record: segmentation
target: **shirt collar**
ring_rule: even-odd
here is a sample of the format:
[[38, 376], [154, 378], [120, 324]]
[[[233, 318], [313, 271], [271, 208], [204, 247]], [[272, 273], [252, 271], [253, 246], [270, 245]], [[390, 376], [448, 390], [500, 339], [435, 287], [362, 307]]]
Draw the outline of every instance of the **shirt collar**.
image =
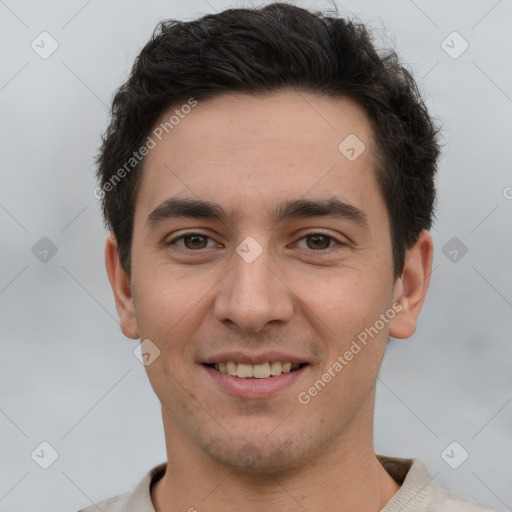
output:
[[[390, 475], [401, 487], [393, 497], [380, 512], [427, 512], [430, 499], [432, 477], [423, 463], [417, 459], [409, 459], [392, 457], [376, 454], [378, 460]], [[125, 501], [123, 508], [124, 512], [155, 512], [151, 497], [151, 486], [163, 476], [168, 464], [164, 462], [151, 469], [139, 483], [132, 493], [125, 495]]]

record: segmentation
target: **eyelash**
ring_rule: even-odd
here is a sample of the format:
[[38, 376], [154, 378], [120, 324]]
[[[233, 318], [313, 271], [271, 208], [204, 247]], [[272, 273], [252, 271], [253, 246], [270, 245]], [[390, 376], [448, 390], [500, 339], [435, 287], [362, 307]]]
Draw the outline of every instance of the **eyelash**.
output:
[[[336, 242], [340, 246], [345, 246], [346, 244], [329, 234], [321, 231], [315, 230], [317, 231], [313, 231], [305, 233], [299, 240], [302, 240], [306, 238], [311, 236], [318, 235], [324, 236], [330, 240]], [[212, 238], [205, 234], [195, 231], [189, 231], [191, 232], [182, 233], [180, 236], [173, 239], [164, 245], [169, 246], [175, 245], [176, 242], [190, 236], [196, 235], [212, 240]], [[317, 253], [325, 252], [329, 249], [331, 249], [334, 247], [328, 247], [324, 249], [313, 250], [315, 249], [309, 249], [310, 252]], [[181, 249], [188, 252], [200, 252], [204, 249], [199, 249], [195, 250], [177, 246]]]

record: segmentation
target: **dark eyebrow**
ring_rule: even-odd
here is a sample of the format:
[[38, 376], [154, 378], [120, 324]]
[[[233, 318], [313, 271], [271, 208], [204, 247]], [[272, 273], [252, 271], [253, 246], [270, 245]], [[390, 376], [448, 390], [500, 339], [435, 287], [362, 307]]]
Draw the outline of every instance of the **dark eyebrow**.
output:
[[321, 200], [311, 200], [297, 199], [299, 200], [286, 201], [274, 209], [270, 218], [277, 224], [283, 220], [291, 218], [298, 218], [327, 216], [345, 219], [354, 222], [366, 230], [369, 230], [369, 222], [366, 213], [362, 210], [352, 205], [337, 199]]
[[219, 220], [223, 222], [227, 221], [228, 217], [226, 213], [220, 205], [206, 201], [192, 199], [170, 198], [165, 201], [155, 208], [148, 216], [146, 220], [146, 225], [149, 229], [153, 228], [158, 224], [164, 221], [176, 218], [199, 218]]
[[[328, 216], [346, 219], [356, 223], [362, 228], [369, 230], [368, 217], [361, 209], [337, 199], [319, 200], [310, 200], [299, 199], [284, 202], [272, 210], [270, 220], [276, 224], [284, 220], [292, 218], [301, 218], [323, 216]], [[176, 218], [197, 218], [218, 220], [224, 223], [228, 222], [229, 216], [221, 206], [216, 203], [202, 200], [178, 198], [169, 198], [154, 209], [148, 216], [146, 220], [146, 226], [150, 229], [164, 221]]]

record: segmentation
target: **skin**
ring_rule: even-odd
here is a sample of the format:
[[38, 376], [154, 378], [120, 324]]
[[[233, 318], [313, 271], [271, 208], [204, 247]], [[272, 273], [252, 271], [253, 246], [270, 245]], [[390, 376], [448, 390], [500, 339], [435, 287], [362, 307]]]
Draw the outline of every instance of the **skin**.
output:
[[[405, 339], [413, 334], [429, 283], [433, 252], [431, 235], [423, 230], [415, 246], [408, 251], [402, 277], [393, 279], [392, 248], [386, 207], [375, 179], [373, 133], [364, 111], [350, 100], [285, 91], [258, 97], [231, 93], [200, 103], [148, 154], [136, 203], [132, 251], [132, 272], [129, 278], [120, 265], [115, 237], [107, 237], [106, 264], [124, 335], [134, 339], [150, 339], [162, 352], [145, 370], [161, 404], [169, 466], [164, 476], [151, 490], [156, 512], [195, 509], [201, 511], [326, 511], [331, 509], [380, 511], [400, 488], [374, 456], [373, 423], [376, 380], [389, 336]], [[236, 398], [218, 387], [201, 364], [205, 358], [225, 350], [260, 352], [276, 349], [299, 356], [310, 365], [293, 384], [267, 399]], [[321, 200], [335, 197], [365, 212], [367, 228], [350, 219], [320, 216], [288, 219], [276, 224], [268, 218], [272, 208], [283, 200], [304, 199]], [[148, 228], [147, 215], [171, 196], [216, 201], [230, 215], [227, 223], [209, 219], [170, 219]], [[396, 304], [402, 309], [306, 406], [297, 401], [298, 393], [308, 389], [348, 350], [355, 337]], [[349, 161], [337, 148], [349, 134], [356, 134], [367, 148], [355, 161]], [[262, 254], [250, 264], [240, 257], [235, 248], [249, 235], [261, 245]], [[211, 238], [184, 241], [165, 245], [190, 230]], [[305, 236], [318, 230], [332, 239]]]

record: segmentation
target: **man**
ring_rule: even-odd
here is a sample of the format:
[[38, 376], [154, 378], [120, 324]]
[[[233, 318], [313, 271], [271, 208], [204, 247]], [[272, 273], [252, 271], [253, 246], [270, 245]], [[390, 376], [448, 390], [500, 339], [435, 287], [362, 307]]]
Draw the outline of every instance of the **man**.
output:
[[191, 22], [166, 21], [142, 50], [127, 81], [114, 96], [111, 121], [98, 158], [100, 185], [97, 190], [109, 231], [106, 246], [106, 265], [124, 335], [139, 340], [150, 383], [161, 402], [168, 462], [153, 468], [133, 492], [98, 504], [86, 510], [144, 512], [265, 510], [270, 511], [484, 511], [493, 509], [439, 487], [421, 461], [374, 454], [373, 423], [376, 381], [388, 337], [406, 338], [412, 335], [429, 285], [433, 252], [430, 229], [435, 195], [434, 178], [439, 151], [435, 129], [410, 74], [399, 64], [394, 52], [377, 53], [364, 26], [281, 3], [258, 9], [232, 9]]

